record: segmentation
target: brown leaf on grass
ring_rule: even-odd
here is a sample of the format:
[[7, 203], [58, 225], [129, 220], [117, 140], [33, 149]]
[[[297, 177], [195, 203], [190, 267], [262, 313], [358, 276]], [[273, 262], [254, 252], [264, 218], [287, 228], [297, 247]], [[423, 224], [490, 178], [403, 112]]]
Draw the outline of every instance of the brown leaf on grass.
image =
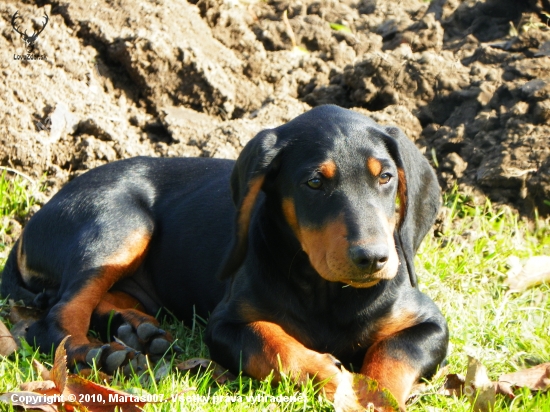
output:
[[44, 381], [49, 380], [51, 379], [50, 372], [42, 363], [35, 359], [33, 359], [32, 364], [33, 369], [39, 374]]
[[24, 338], [29, 327], [34, 322], [29, 320], [23, 320], [14, 324], [12, 328], [11, 327], [11, 332], [19, 348], [21, 347], [21, 343], [20, 342], [21, 338]]
[[387, 390], [380, 388], [377, 381], [369, 378], [366, 375], [351, 373], [347, 371], [342, 371], [338, 387], [334, 395], [333, 405], [336, 412], [352, 412], [363, 411], [386, 412], [392, 412], [399, 411], [399, 407], [398, 403], [391, 393]]
[[118, 407], [125, 412], [141, 411], [146, 402], [146, 398], [113, 389], [90, 381], [75, 374], [72, 374], [67, 377], [65, 389], [63, 393], [66, 399], [73, 395], [76, 400], [90, 412], [112, 412]]
[[350, 412], [361, 411], [365, 409], [360, 403], [354, 385], [354, 378], [353, 374], [344, 369], [339, 379], [339, 382], [333, 397], [333, 405], [335, 412]]
[[19, 387], [20, 391], [33, 392], [46, 395], [59, 395], [60, 393], [56, 387], [54, 382], [50, 380], [44, 381], [35, 381], [23, 383], [22, 382]]
[[53, 404], [47, 402], [41, 395], [34, 392], [18, 391], [20, 392], [11, 392], [0, 394], [0, 402], [1, 402], [15, 406], [19, 406], [25, 409], [41, 410], [47, 412], [57, 412], [58, 410], [57, 406]]
[[[117, 407], [125, 412], [134, 412], [141, 411], [143, 406], [151, 399], [147, 397], [133, 395], [95, 383], [75, 374], [68, 374], [66, 362], [67, 357], [65, 347], [68, 336], [59, 344], [55, 354], [54, 366], [49, 373], [51, 380], [28, 382], [20, 385], [20, 391], [11, 392], [0, 394], [0, 401], [27, 409], [39, 409], [47, 412], [62, 411], [71, 411], [75, 409], [92, 412], [114, 412]], [[37, 361], [32, 364], [42, 376], [47, 376], [45, 367]]]
[[523, 268], [519, 269], [520, 266], [516, 265], [512, 265], [512, 267], [508, 273], [508, 278], [503, 282], [509, 286], [509, 293], [522, 292], [531, 287], [542, 283], [550, 281], [550, 256], [535, 256], [528, 259]]
[[0, 356], [9, 356], [17, 350], [17, 343], [8, 329], [0, 319]]
[[21, 346], [20, 338], [24, 338], [29, 327], [35, 322], [40, 319], [44, 311], [36, 308], [23, 306], [16, 304], [13, 300], [9, 300], [10, 309], [8, 317], [10, 321], [13, 325], [11, 329], [11, 333], [19, 349]]
[[225, 368], [213, 361], [208, 359], [200, 358], [192, 358], [180, 363], [176, 366], [178, 370], [183, 371], [191, 371], [197, 373], [201, 368], [207, 371], [211, 371], [212, 377], [217, 383], [222, 384], [228, 381], [231, 381], [237, 378], [232, 374]]
[[26, 321], [32, 323], [38, 321], [43, 315], [44, 311], [36, 308], [18, 305], [11, 301], [10, 302], [9, 320], [13, 324], [15, 324], [22, 321]]
[[377, 412], [397, 412], [400, 410], [398, 402], [392, 394], [386, 389], [380, 388], [377, 381], [369, 378], [367, 376], [360, 374], [353, 374], [353, 386], [358, 400], [361, 405], [368, 410], [373, 410]]
[[512, 373], [502, 375], [495, 384], [496, 392], [514, 398], [513, 388], [527, 387], [532, 391], [546, 391], [550, 386], [550, 363], [545, 363], [540, 365]]
[[438, 393], [447, 396], [455, 396], [459, 397], [463, 395], [464, 391], [465, 377], [459, 374], [448, 374], [446, 378], [443, 386], [439, 389]]
[[55, 384], [60, 393], [63, 393], [65, 386], [68, 373], [67, 366], [67, 357], [65, 348], [65, 344], [68, 339], [71, 335], [67, 335], [61, 342], [56, 350], [55, 355], [53, 368], [50, 372], [51, 379]]
[[496, 399], [496, 393], [494, 384], [489, 378], [485, 367], [476, 359], [468, 355], [468, 368], [464, 385], [464, 393], [470, 400], [473, 406], [473, 411], [487, 412], [492, 410]]

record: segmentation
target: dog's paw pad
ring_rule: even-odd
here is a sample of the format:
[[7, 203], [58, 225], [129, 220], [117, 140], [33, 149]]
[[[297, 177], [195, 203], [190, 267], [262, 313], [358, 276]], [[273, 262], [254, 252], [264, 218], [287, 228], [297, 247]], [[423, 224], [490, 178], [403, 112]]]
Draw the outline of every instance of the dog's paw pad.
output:
[[155, 339], [151, 342], [151, 343], [149, 347], [149, 352], [152, 354], [157, 355], [161, 355], [168, 351], [170, 349], [171, 343], [165, 339], [160, 337]]
[[98, 348], [94, 348], [88, 351], [88, 352], [85, 359], [87, 364], [89, 365], [93, 365], [95, 360], [95, 364], [99, 364], [104, 347], [100, 347]]
[[137, 367], [142, 369], [143, 370], [147, 369], [148, 368], [148, 364], [146, 356], [142, 354], [138, 354], [136, 358], [134, 359], [137, 359]]
[[143, 323], [138, 326], [136, 331], [138, 336], [140, 340], [145, 341], [149, 341], [151, 337], [155, 335], [162, 334], [164, 334], [164, 331], [156, 326], [150, 323]]
[[113, 372], [121, 366], [126, 360], [128, 355], [131, 350], [127, 349], [116, 351], [108, 355], [105, 361], [105, 366], [109, 372]]
[[130, 376], [135, 373], [141, 372], [146, 369], [146, 364], [141, 366], [138, 357], [143, 355], [139, 355], [135, 357], [134, 357], [129, 363], [122, 368], [122, 371], [125, 376]]
[[137, 335], [131, 325], [127, 324], [123, 324], [118, 328], [117, 333], [117, 338], [127, 346], [136, 350], [137, 351], [142, 351], [143, 347]]

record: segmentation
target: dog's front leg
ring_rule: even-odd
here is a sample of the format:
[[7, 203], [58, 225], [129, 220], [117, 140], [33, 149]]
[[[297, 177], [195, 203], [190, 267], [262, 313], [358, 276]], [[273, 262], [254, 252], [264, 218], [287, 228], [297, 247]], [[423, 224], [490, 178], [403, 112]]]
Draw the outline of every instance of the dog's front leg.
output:
[[328, 353], [320, 353], [309, 349], [287, 333], [277, 324], [265, 321], [258, 321], [241, 325], [218, 322], [214, 325], [209, 325], [207, 333], [207, 342], [214, 360], [235, 370], [241, 369], [245, 374], [260, 380], [266, 378], [273, 371], [275, 384], [280, 381], [283, 374], [289, 376], [298, 383], [303, 383], [309, 378], [313, 378], [316, 382], [324, 384], [323, 388], [327, 398], [342, 406], [341, 410], [356, 410], [355, 406], [359, 407], [352, 387], [352, 375], [344, 369], [339, 361]]
[[[361, 369], [361, 373], [378, 382], [380, 388], [389, 390], [399, 403], [400, 410], [406, 411], [405, 404], [413, 386], [422, 376], [426, 376], [433, 372], [444, 359], [448, 341], [448, 332], [444, 323], [436, 319], [435, 321], [421, 323], [380, 340], [372, 345], [367, 352]], [[376, 398], [370, 400], [376, 404]]]

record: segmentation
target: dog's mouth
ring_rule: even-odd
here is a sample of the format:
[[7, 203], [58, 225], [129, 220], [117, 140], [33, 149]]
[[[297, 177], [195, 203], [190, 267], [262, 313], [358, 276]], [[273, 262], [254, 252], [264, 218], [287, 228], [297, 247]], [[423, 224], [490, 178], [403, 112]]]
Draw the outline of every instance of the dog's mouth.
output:
[[361, 279], [350, 279], [343, 282], [344, 283], [355, 288], [368, 288], [372, 287], [376, 285], [380, 282], [381, 279], [363, 278]]
[[369, 288], [377, 285], [380, 281], [385, 280], [390, 280], [394, 278], [397, 274], [397, 265], [391, 265], [396, 267], [387, 267], [382, 270], [371, 273], [361, 273], [356, 271], [350, 270], [347, 274], [347, 276], [340, 276], [340, 281], [346, 284], [355, 288]]

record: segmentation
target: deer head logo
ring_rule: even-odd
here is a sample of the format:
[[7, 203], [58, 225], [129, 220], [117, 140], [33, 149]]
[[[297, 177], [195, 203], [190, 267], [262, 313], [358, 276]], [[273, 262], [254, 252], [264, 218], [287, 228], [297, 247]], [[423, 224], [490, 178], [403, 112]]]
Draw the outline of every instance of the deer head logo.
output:
[[45, 12], [44, 18], [45, 20], [42, 27], [39, 31], [35, 31], [32, 35], [28, 35], [26, 29], [23, 33], [20, 30], [17, 23], [17, 19], [23, 19], [19, 14], [17, 10], [12, 17], [11, 23], [13, 28], [21, 37], [26, 44], [27, 52], [30, 53], [34, 52], [35, 43], [39, 34], [43, 31], [47, 24], [49, 20], [48, 16]]

